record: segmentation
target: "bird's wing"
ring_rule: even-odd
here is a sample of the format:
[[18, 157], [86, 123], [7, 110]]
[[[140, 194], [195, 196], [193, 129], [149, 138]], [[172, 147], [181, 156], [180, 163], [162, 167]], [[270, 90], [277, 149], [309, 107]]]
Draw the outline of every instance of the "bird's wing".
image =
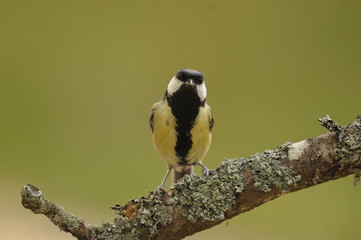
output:
[[161, 101], [156, 102], [154, 105], [153, 104], [152, 110], [149, 121], [149, 125], [152, 131], [152, 133], [154, 132], [153, 125], [154, 116], [155, 112], [160, 105], [161, 103]]
[[149, 125], [152, 131], [153, 134], [153, 123], [154, 115], [156, 108], [156, 106], [153, 106], [149, 121]]
[[214, 120], [213, 115], [211, 109], [209, 105], [206, 105], [207, 109], [208, 107], [209, 115], [209, 124], [210, 130], [212, 130], [214, 125]]

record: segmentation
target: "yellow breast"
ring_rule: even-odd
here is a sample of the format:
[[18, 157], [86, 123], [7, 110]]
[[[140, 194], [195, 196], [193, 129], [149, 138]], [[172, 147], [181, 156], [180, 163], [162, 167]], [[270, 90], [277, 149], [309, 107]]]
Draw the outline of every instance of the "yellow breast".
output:
[[[153, 142], [156, 150], [160, 157], [166, 161], [170, 167], [174, 167], [179, 166], [180, 159], [176, 156], [175, 148], [177, 141], [176, 120], [169, 107], [166, 101], [155, 103], [154, 108], [155, 108], [153, 122]], [[210, 124], [211, 116], [209, 106], [207, 105], [204, 107], [200, 108], [200, 111], [190, 132], [192, 136], [192, 146], [187, 155], [186, 159], [189, 164], [195, 164], [201, 161], [208, 151], [211, 141], [211, 135]]]
[[204, 107], [200, 108], [200, 111], [195, 123], [194, 126], [191, 131], [192, 137], [192, 147], [187, 156], [187, 159], [190, 164], [198, 163], [201, 162], [204, 157], [208, 151], [211, 143], [211, 132], [210, 125], [211, 117], [210, 110], [208, 104]]

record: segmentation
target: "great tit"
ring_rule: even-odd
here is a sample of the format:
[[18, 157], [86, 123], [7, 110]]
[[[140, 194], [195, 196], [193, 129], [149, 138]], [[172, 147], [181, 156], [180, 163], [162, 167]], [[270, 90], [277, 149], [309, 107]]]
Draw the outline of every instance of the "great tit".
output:
[[208, 151], [211, 143], [211, 133], [214, 123], [213, 117], [209, 106], [206, 102], [207, 92], [204, 79], [204, 74], [192, 69], [184, 69], [179, 71], [170, 81], [164, 96], [161, 100], [153, 105], [149, 123], [153, 134], [153, 141], [155, 149], [160, 156], [168, 164], [168, 169], [163, 180], [156, 190], [157, 193], [161, 189], [165, 190], [165, 182], [172, 168], [173, 172], [172, 184], [176, 183], [182, 177], [187, 174], [193, 174], [193, 165], [200, 165], [203, 169], [203, 175], [209, 176], [209, 169], [201, 163], [202, 160]]

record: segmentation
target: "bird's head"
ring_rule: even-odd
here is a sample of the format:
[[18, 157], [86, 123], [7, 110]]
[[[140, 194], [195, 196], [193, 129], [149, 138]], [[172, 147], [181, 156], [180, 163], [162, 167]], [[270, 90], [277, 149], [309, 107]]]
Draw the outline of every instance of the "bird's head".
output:
[[176, 75], [172, 78], [168, 85], [167, 90], [167, 94], [170, 98], [171, 97], [176, 93], [185, 92], [192, 92], [198, 96], [200, 100], [200, 102], [204, 102], [206, 98], [207, 94], [207, 92], [204, 79], [204, 74], [192, 69], [184, 69], [179, 71], [178, 71]]

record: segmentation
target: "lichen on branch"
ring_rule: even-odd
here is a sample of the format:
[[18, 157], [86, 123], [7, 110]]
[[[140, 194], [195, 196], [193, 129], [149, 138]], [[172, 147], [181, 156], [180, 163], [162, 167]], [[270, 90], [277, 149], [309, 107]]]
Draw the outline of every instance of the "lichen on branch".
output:
[[239, 214], [280, 196], [284, 194], [302, 189], [331, 180], [355, 174], [354, 184], [358, 183], [361, 166], [361, 115], [358, 115], [356, 121], [342, 128], [328, 116], [320, 119], [321, 125], [326, 127], [331, 132], [322, 135], [295, 143], [288, 142], [275, 149], [255, 154], [247, 158], [224, 159], [217, 168], [207, 177], [193, 175], [184, 177], [169, 191], [158, 194], [151, 192], [147, 195], [130, 201], [123, 206], [118, 204], [111, 208], [117, 213], [114, 222], [104, 222], [91, 226], [85, 225], [83, 220], [68, 213], [61, 207], [43, 198], [41, 191], [32, 185], [25, 185], [22, 192], [22, 204], [37, 214], [44, 214], [56, 225], [62, 230], [70, 233], [79, 239], [180, 239], [216, 225]]

